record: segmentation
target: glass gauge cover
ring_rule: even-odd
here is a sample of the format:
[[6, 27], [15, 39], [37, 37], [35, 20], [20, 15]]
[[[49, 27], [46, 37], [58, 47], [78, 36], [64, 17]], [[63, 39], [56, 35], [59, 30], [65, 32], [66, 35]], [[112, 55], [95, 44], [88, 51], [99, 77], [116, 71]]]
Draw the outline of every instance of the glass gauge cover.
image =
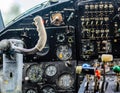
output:
[[70, 59], [71, 55], [72, 57], [72, 52], [71, 48], [67, 45], [60, 45], [57, 49], [57, 50], [56, 54], [59, 59], [62, 60], [66, 60]]
[[46, 69], [45, 73], [46, 73], [47, 76], [54, 76], [57, 72], [57, 68], [55, 66], [51, 65], [49, 65]]
[[42, 93], [56, 93], [54, 89], [52, 87], [48, 86], [47, 86], [42, 89]]
[[63, 42], [65, 39], [65, 35], [61, 33], [62, 34], [58, 34], [57, 36], [57, 40], [60, 42]]
[[29, 89], [25, 92], [28, 93], [38, 93], [33, 89]]
[[64, 74], [60, 76], [58, 80], [58, 86], [63, 89], [67, 89], [72, 87], [74, 82], [74, 80], [70, 74]]
[[35, 65], [31, 65], [27, 70], [27, 76], [29, 77], [29, 81], [30, 80], [33, 82], [37, 82], [42, 80], [43, 71], [41, 65], [33, 64]]
[[87, 43], [83, 44], [82, 48], [83, 54], [88, 55], [92, 55], [94, 51], [94, 47], [92, 43], [85, 42]]
[[47, 55], [50, 49], [49, 44], [46, 44], [45, 46], [41, 51], [37, 52], [37, 55], [42, 56], [43, 56]]

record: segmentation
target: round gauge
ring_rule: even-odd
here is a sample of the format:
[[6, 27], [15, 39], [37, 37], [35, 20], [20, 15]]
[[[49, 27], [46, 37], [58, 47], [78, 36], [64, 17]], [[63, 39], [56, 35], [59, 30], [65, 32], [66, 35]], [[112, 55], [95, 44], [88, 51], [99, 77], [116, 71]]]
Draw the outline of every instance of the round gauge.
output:
[[41, 51], [37, 52], [37, 55], [42, 56], [46, 56], [44, 55], [48, 54], [50, 48], [48, 44], [45, 45], [45, 46]]
[[63, 34], [59, 34], [57, 35], [57, 39], [59, 42], [63, 42], [65, 39], [65, 35]]
[[29, 89], [25, 92], [28, 93], [38, 93], [33, 89]]
[[41, 67], [41, 65], [33, 64], [35, 65], [31, 65], [28, 69], [27, 72], [27, 76], [29, 79], [30, 80], [33, 82], [37, 82], [42, 80], [43, 71]]
[[83, 43], [82, 51], [83, 49], [83, 54], [88, 55], [92, 55], [94, 51], [94, 47], [92, 43], [85, 43], [84, 45]]
[[47, 86], [42, 89], [42, 93], [56, 93], [54, 89], [55, 88], [49, 87], [51, 86]]
[[58, 80], [58, 86], [61, 88], [66, 89], [71, 88], [74, 82], [74, 81], [71, 75], [69, 74], [64, 74], [60, 76]]
[[60, 45], [57, 49], [57, 53], [56, 51], [57, 57], [61, 60], [66, 60], [70, 59], [71, 55], [72, 57], [72, 52], [71, 48], [66, 45]]
[[49, 65], [46, 69], [45, 73], [46, 73], [47, 76], [54, 76], [57, 72], [57, 68], [55, 66], [51, 65]]

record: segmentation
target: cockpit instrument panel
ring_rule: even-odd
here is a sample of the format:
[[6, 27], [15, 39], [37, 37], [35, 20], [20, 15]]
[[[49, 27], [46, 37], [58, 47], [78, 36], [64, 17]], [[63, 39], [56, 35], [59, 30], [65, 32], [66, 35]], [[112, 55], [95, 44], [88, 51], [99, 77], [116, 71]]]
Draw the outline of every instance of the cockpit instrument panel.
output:
[[[48, 2], [49, 6], [45, 6], [44, 8], [39, 9], [37, 7], [29, 12], [29, 11], [18, 19], [20, 20], [13, 20], [13, 23], [8, 26], [2, 31], [0, 33], [0, 40], [13, 38], [23, 40], [25, 48], [32, 48], [36, 44], [39, 37], [36, 31], [37, 29], [33, 22], [34, 17], [39, 16], [43, 17], [43, 21], [47, 34], [47, 42], [44, 48], [40, 51], [35, 54], [27, 55], [23, 55], [24, 59], [23, 84], [23, 89], [24, 93], [77, 93], [79, 87], [81, 83], [83, 74], [77, 77], [77, 74], [75, 73], [75, 69], [77, 65], [82, 65], [88, 62], [90, 66], [99, 66], [102, 64], [101, 59], [100, 60], [102, 54], [112, 54], [115, 60], [108, 66], [120, 65], [120, 27], [120, 0], [61, 0], [52, 4]], [[2, 71], [0, 68], [0, 75], [2, 78]], [[100, 66], [102, 67], [104, 68], [104, 66]], [[106, 70], [112, 70], [111, 69]], [[103, 93], [105, 92], [100, 92]]]

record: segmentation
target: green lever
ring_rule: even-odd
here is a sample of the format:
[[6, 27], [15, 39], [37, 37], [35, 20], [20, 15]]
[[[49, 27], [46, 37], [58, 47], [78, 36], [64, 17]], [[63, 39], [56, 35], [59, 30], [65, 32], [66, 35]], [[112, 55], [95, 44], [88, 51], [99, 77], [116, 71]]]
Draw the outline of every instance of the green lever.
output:
[[120, 66], [117, 65], [113, 67], [113, 71], [116, 73], [120, 73]]

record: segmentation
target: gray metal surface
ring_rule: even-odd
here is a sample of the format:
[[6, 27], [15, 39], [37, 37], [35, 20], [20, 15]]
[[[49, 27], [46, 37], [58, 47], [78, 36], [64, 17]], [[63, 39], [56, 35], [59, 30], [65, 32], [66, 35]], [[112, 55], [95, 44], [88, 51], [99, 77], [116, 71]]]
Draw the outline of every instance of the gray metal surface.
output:
[[[8, 54], [3, 54], [3, 76], [2, 87], [1, 92], [4, 93], [22, 93], [22, 76], [23, 62], [23, 55], [18, 53], [14, 53], [13, 55], [9, 55], [8, 57]], [[22, 47], [23, 47], [23, 43], [19, 40], [14, 40], [11, 42], [14, 42], [17, 46]]]

